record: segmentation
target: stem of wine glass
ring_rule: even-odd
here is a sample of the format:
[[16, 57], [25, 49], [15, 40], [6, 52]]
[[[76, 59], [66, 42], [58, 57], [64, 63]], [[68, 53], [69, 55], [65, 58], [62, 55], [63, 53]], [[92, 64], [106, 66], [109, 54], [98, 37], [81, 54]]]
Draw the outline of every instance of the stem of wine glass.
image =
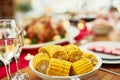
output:
[[30, 76], [26, 73], [23, 73], [19, 68], [19, 57], [14, 57], [16, 62], [17, 73], [15, 75], [12, 79], [13, 80], [25, 80]]
[[17, 58], [15, 58], [16, 64], [17, 74], [19, 71], [19, 59]]
[[5, 66], [7, 77], [8, 80], [11, 80], [11, 76], [9, 64], [5, 64]]
[[19, 50], [18, 51], [14, 57], [16, 63], [17, 75], [19, 75], [21, 73], [19, 69], [19, 57], [22, 50], [20, 47], [22, 46], [19, 46]]

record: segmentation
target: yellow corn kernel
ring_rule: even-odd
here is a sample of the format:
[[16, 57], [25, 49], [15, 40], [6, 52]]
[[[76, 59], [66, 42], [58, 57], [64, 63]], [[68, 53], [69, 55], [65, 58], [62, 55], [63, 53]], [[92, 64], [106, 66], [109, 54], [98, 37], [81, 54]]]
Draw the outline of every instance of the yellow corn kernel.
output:
[[93, 70], [93, 66], [90, 61], [86, 58], [83, 58], [77, 61], [72, 64], [72, 68], [75, 74], [76, 75], [83, 74]]
[[71, 44], [69, 45], [64, 46], [64, 47], [67, 52], [69, 57], [68, 56], [68, 60], [71, 62], [74, 62], [80, 59], [82, 54], [84, 53], [75, 45]]
[[46, 53], [51, 57], [49, 58], [56, 58], [66, 60], [68, 60], [68, 55], [66, 51], [62, 46], [58, 45], [49, 45], [44, 47], [43, 47], [39, 49], [39, 52], [43, 52]]
[[38, 71], [42, 73], [46, 73], [47, 67], [48, 69], [49, 61], [49, 56], [47, 54], [43, 53], [38, 53], [38, 55], [37, 53], [33, 59], [33, 67]]
[[98, 62], [98, 61], [94, 54], [90, 53], [85, 53], [81, 56], [87, 58], [91, 61], [91, 62], [93, 65], [94, 67]]
[[55, 58], [51, 58], [50, 61], [50, 63], [48, 67], [47, 74], [53, 76], [69, 76], [69, 74], [71, 66], [72, 63], [65, 60], [57, 59]]

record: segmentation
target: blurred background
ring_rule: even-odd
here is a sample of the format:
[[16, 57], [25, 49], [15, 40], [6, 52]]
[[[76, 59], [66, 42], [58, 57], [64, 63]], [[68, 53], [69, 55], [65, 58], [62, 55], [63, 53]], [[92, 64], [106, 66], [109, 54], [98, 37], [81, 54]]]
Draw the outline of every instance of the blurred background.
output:
[[77, 12], [79, 13], [89, 11], [89, 12], [102, 13], [107, 13], [108, 10], [112, 7], [117, 7], [117, 4], [119, 4], [119, 0], [104, 0], [106, 1], [100, 0], [84, 0], [86, 1], [82, 0], [73, 0], [75, 1], [71, 0], [50, 0], [52, 1], [46, 0], [0, 0], [0, 18], [11, 18], [16, 17], [19, 13], [23, 14], [22, 13], [26, 14], [30, 13], [28, 14], [34, 14], [32, 15], [38, 16], [45, 13], [47, 9], [53, 13], [63, 13], [72, 11], [73, 12]]
[[23, 14], [30, 14], [27, 16], [38, 16], [47, 12], [45, 11], [48, 10], [50, 14], [51, 13], [58, 13], [73, 12], [80, 13], [85, 12], [89, 12], [106, 14], [112, 6], [113, 7], [118, 7], [120, 1], [118, 0], [96, 0], [98, 1], [94, 0], [73, 0], [75, 1], [71, 0], [50, 0], [52, 1], [48, 0], [0, 0], [0, 18], [12, 18], [17, 17], [20, 13]]
[[[0, 19], [7, 18], [9, 18], [22, 19], [25, 26], [29, 24], [34, 18], [38, 18], [39, 17], [45, 15], [53, 17], [61, 18], [65, 20], [68, 20], [70, 24], [76, 26], [80, 29], [79, 24], [80, 20], [84, 20], [85, 24], [86, 24], [88, 29], [91, 29], [91, 27], [88, 27], [92, 25], [92, 28], [93, 32], [97, 35], [104, 35], [109, 34], [112, 28], [112, 31], [109, 36], [110, 36], [110, 39], [120, 41], [120, 40], [118, 37], [120, 34], [120, 22], [119, 24], [120, 18], [119, 10], [120, 8], [120, 0], [0, 0]], [[116, 35], [116, 38], [111, 37]], [[111, 33], [113, 35], [111, 36]], [[62, 14], [62, 18], [61, 16]], [[92, 24], [91, 23], [92, 21]]]

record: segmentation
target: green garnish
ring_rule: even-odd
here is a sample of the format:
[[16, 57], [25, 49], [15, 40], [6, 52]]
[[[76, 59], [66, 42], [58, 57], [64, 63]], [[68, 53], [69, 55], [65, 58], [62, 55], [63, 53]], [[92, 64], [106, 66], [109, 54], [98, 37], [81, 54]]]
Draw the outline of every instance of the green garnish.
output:
[[38, 39], [37, 38], [33, 38], [31, 41], [31, 44], [37, 44], [38, 43]]
[[60, 38], [65, 38], [66, 31], [64, 31], [64, 33], [60, 35], [62, 37]]

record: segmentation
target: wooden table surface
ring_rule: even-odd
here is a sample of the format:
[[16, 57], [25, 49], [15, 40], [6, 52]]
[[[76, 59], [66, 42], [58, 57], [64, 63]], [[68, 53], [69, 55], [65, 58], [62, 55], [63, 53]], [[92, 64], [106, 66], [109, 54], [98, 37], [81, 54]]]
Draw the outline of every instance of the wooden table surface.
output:
[[[81, 79], [84, 80], [120, 80], [120, 76], [109, 73], [101, 70], [98, 70], [96, 73], [89, 77], [85, 79]], [[105, 68], [110, 70], [115, 71], [119, 73], [120, 73], [120, 64], [102, 64], [102, 68]], [[26, 67], [21, 70], [24, 72], [30, 73], [28, 74], [30, 75], [28, 79], [29, 80], [42, 80], [42, 79], [38, 77], [30, 70], [29, 66]], [[95, 35], [94, 40], [94, 41], [98, 41], [109, 40], [109, 38], [105, 36], [101, 36], [97, 37]], [[2, 79], [0, 80], [7, 80], [6, 77]]]

